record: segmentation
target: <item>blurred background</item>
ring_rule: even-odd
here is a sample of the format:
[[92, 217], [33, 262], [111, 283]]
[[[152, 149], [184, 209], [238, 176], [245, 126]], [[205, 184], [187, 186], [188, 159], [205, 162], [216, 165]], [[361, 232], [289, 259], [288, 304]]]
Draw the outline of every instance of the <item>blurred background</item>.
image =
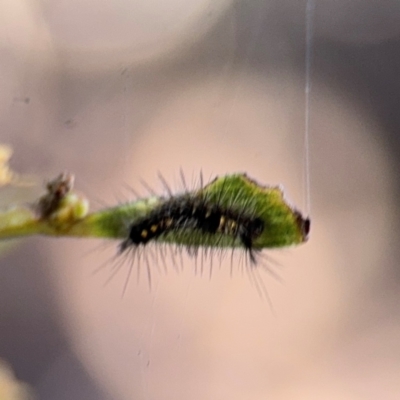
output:
[[[262, 274], [273, 303], [274, 313], [238, 269], [239, 257], [235, 258], [232, 279], [229, 258], [213, 271], [211, 279], [194, 273], [194, 261], [184, 257], [184, 270], [177, 274], [170, 258], [167, 275], [154, 268], [151, 292], [143, 273], [138, 282], [134, 272], [125, 295], [120, 298], [130, 262], [104, 287], [111, 270], [117, 243], [88, 240], [35, 238], [19, 241], [0, 257], [0, 357], [11, 366], [17, 378], [29, 384], [40, 400], [209, 399], [398, 399], [400, 395], [400, 330], [399, 219], [398, 210], [400, 147], [400, 3], [396, 0], [318, 0], [313, 13], [312, 80], [310, 127], [311, 240], [301, 247], [267, 253], [282, 266], [270, 265], [284, 278], [282, 286], [266, 273]], [[283, 184], [289, 199], [305, 212], [304, 192], [305, 56], [306, 2], [289, 0], [192, 0], [188, 1], [88, 0], [0, 0], [0, 141], [14, 147], [13, 169], [46, 180], [66, 170], [76, 173], [77, 188], [87, 194], [94, 208], [133, 197], [123, 188], [127, 184], [141, 191], [140, 178], [162, 192], [156, 173], [160, 171], [173, 188], [179, 189], [179, 168], [185, 172], [188, 182], [194, 182], [201, 169], [205, 177], [242, 171], [264, 184]], [[94, 276], [92, 271], [106, 262], [107, 266]]]

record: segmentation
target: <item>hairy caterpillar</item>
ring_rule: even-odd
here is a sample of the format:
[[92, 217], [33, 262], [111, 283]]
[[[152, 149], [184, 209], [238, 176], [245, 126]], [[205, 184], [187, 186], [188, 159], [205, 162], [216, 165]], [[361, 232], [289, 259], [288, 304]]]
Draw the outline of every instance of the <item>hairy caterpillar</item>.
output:
[[[261, 250], [255, 246], [254, 242], [268, 226], [262, 218], [255, 213], [249, 205], [244, 208], [234, 202], [230, 204], [225, 204], [221, 201], [224, 193], [221, 187], [220, 200], [214, 201], [201, 190], [196, 192], [182, 194], [164, 199], [148, 213], [130, 224], [128, 238], [121, 243], [120, 248], [121, 253], [130, 246], [145, 245], [152, 240], [165, 239], [170, 236], [178, 238], [183, 234], [197, 234], [199, 241], [191, 245], [211, 245], [210, 240], [216, 236], [220, 238], [215, 241], [215, 246], [222, 245], [221, 238], [231, 238], [231, 248], [240, 245], [248, 252], [252, 263], [256, 262], [254, 251]], [[310, 219], [304, 219], [298, 211], [294, 210], [295, 220], [305, 240], [309, 232], [310, 226]], [[248, 179], [245, 175], [241, 175], [243, 179]], [[204, 239], [202, 244], [202, 234]]]
[[[243, 249], [248, 257], [251, 265], [256, 266], [257, 258], [263, 248], [282, 247], [299, 244], [307, 241], [310, 228], [310, 220], [305, 218], [285, 201], [282, 189], [278, 187], [263, 187], [243, 174], [236, 174], [217, 178], [207, 185], [193, 191], [186, 190], [183, 194], [174, 195], [165, 183], [169, 197], [153, 197], [149, 199], [142, 199], [142, 211], [130, 219], [128, 211], [124, 216], [125, 237], [119, 246], [119, 253], [129, 252], [134, 253], [143, 251], [148, 244], [157, 243], [175, 244], [187, 250], [190, 255], [197, 255], [199, 250], [218, 249]], [[149, 280], [151, 266], [147, 260], [147, 268]]]

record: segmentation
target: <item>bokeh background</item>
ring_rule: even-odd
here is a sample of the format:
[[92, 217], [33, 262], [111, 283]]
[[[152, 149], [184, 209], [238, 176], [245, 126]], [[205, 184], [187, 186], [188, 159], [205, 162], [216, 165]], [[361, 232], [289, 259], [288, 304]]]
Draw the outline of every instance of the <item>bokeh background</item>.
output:
[[[305, 246], [268, 253], [282, 266], [272, 265], [283, 278], [283, 286], [267, 274], [263, 276], [274, 306], [274, 312], [236, 268], [231, 279], [229, 259], [213, 270], [212, 279], [195, 273], [193, 260], [184, 258], [184, 271], [176, 273], [170, 259], [168, 273], [153, 272], [153, 287], [150, 292], [144, 275], [137, 281], [135, 272], [122, 299], [128, 265], [104, 288], [112, 266], [111, 262], [95, 276], [91, 273], [115, 254], [115, 246], [92, 240], [33, 238], [18, 242], [0, 258], [0, 357], [12, 367], [17, 378], [30, 384], [39, 399], [49, 400], [280, 399], [398, 399], [400, 395], [400, 320], [399, 217], [398, 213], [400, 132], [400, 3], [396, 0], [317, 0], [313, 12], [312, 81], [310, 125], [311, 239]], [[86, 193], [95, 208], [131, 197], [125, 184], [141, 191], [140, 178], [162, 192], [158, 171], [178, 190], [180, 167], [192, 183], [202, 169], [204, 176], [244, 171], [262, 183], [283, 184], [290, 200], [305, 211], [304, 159], [306, 2], [289, 0], [193, 0], [187, 1], [88, 0], [0, 0], [0, 141], [14, 146], [13, 168], [45, 180], [65, 170], [75, 172], [78, 189]]]

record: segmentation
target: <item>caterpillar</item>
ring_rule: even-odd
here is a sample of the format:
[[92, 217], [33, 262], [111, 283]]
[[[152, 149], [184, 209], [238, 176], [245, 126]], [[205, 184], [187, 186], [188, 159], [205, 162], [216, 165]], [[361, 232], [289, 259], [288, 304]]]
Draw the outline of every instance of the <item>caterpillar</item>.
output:
[[[206, 186], [194, 191], [187, 190], [181, 194], [175, 196], [165, 183], [169, 196], [165, 197], [156, 197], [142, 200], [142, 211], [129, 221], [128, 212], [124, 217], [130, 222], [126, 224], [125, 237], [119, 246], [119, 253], [134, 252], [152, 243], [161, 243], [174, 244], [186, 249], [190, 255], [197, 255], [199, 250], [218, 249], [243, 249], [248, 257], [251, 265], [256, 266], [261, 249], [281, 247], [299, 244], [307, 241], [310, 230], [310, 218], [304, 218], [300, 212], [289, 205], [284, 198], [282, 187], [263, 187], [245, 174], [236, 174], [216, 178]], [[148, 273], [150, 280], [150, 266], [147, 265]]]
[[219, 204], [214, 204], [202, 196], [188, 194], [170, 198], [163, 202], [147, 215], [132, 223], [129, 229], [129, 238], [123, 241], [120, 246], [121, 252], [130, 246], [146, 245], [149, 241], [158, 239], [164, 235], [172, 233], [179, 235], [179, 232], [189, 232], [211, 236], [213, 235], [230, 236], [232, 239], [232, 244], [239, 240], [250, 255], [251, 261], [255, 263], [255, 257], [253, 253], [253, 240], [262, 233], [264, 226], [264, 222], [258, 217], [252, 216], [238, 209], [224, 207]]

